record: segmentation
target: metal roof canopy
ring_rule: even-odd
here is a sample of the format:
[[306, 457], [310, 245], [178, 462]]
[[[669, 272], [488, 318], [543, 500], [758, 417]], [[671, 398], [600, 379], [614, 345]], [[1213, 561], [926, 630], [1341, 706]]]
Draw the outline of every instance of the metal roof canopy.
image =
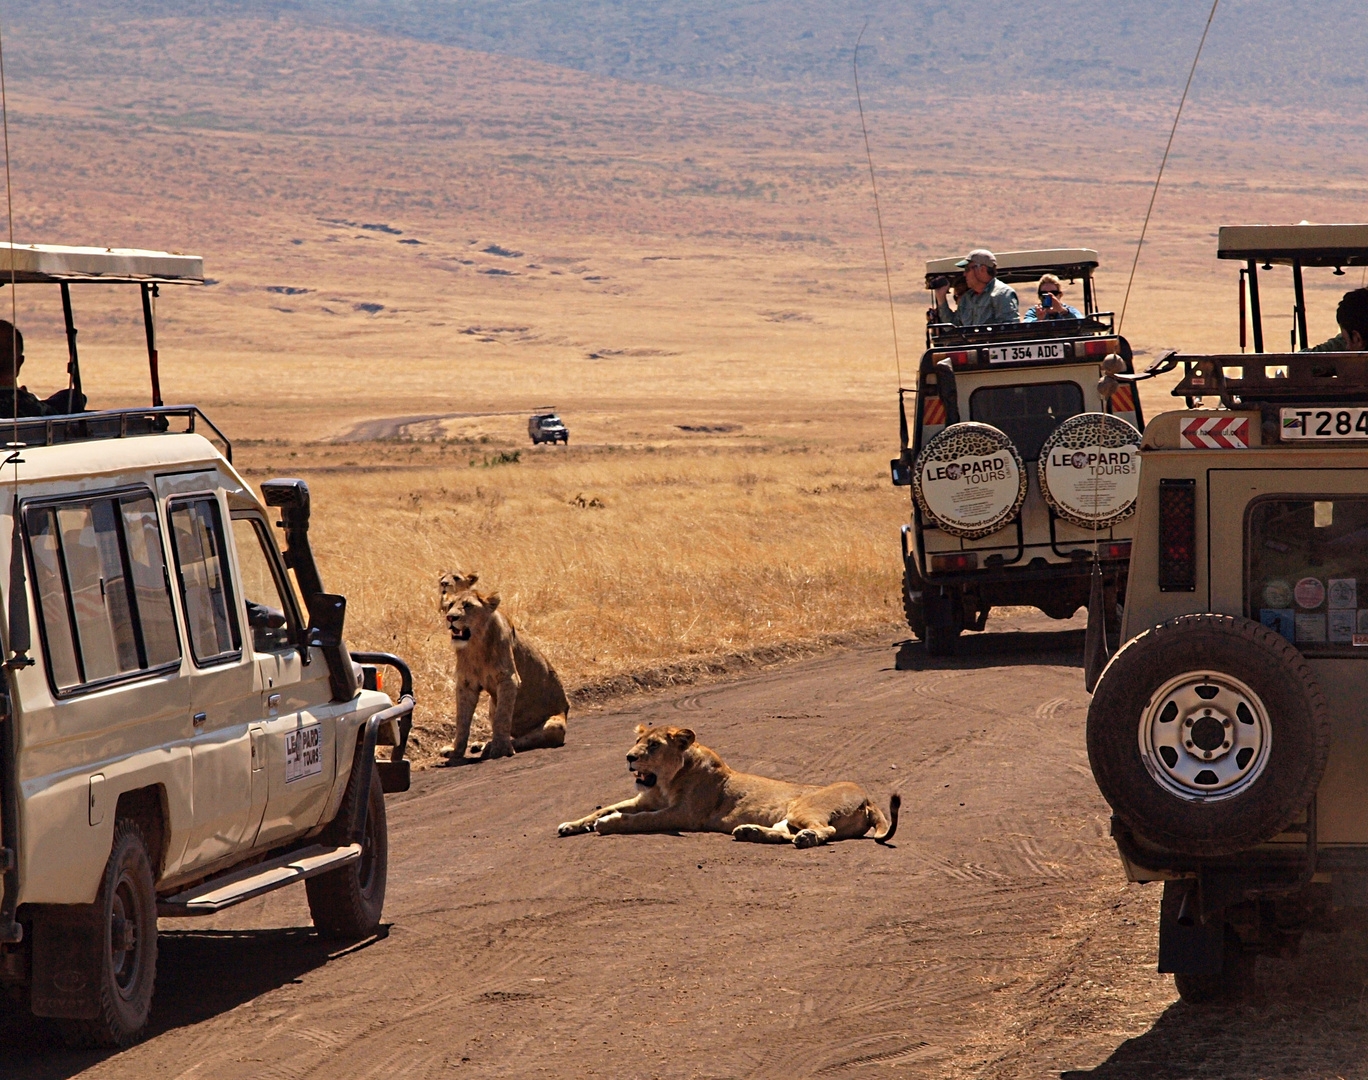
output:
[[[995, 253], [997, 261], [997, 278], [1009, 284], [1037, 280], [1045, 273], [1053, 273], [1057, 276], [1088, 279], [1099, 264], [1099, 255], [1093, 249], [1044, 249]], [[963, 254], [952, 257], [928, 260], [926, 266], [927, 277], [963, 273], [955, 264], [963, 259]]]
[[1269, 270], [1274, 263], [1291, 266], [1294, 292], [1293, 349], [1299, 336], [1301, 349], [1308, 348], [1303, 267], [1334, 267], [1335, 274], [1342, 275], [1344, 266], [1368, 266], [1368, 224], [1314, 224], [1303, 222], [1295, 225], [1263, 225], [1221, 226], [1218, 232], [1218, 259], [1242, 261], [1239, 301], [1241, 350], [1246, 347], [1246, 282], [1255, 353], [1265, 352], [1258, 278], [1259, 264]]
[[1302, 223], [1294, 225], [1259, 225], [1223, 226], [1219, 228], [1217, 258], [1222, 259], [1307, 266], [1334, 267], [1368, 265], [1368, 224], [1316, 224]]
[[66, 246], [60, 245], [14, 245], [0, 241], [0, 284], [9, 284], [12, 272], [15, 283], [204, 284], [203, 259], [198, 256], [148, 250]]
[[56, 284], [60, 286], [69, 356], [68, 369], [70, 386], [78, 393], [82, 392], [76, 329], [70, 294], [71, 284], [134, 284], [140, 287], [149, 364], [153, 407], [163, 406], [159, 380], [159, 363], [152, 304], [161, 284], [204, 284], [203, 261], [199, 256], [160, 251], [34, 244], [18, 245], [0, 241], [0, 284]]

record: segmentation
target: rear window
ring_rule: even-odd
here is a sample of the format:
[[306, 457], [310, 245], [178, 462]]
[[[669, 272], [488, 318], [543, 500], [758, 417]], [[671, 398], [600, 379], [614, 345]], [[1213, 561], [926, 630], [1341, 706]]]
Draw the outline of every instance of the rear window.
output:
[[1317, 499], [1276, 497], [1255, 501], [1247, 512], [1245, 567], [1246, 614], [1285, 636], [1305, 653], [1368, 644], [1368, 498], [1335, 496]]
[[999, 428], [1010, 438], [1026, 461], [1037, 461], [1042, 444], [1061, 422], [1084, 411], [1082, 388], [1075, 382], [1060, 382], [1017, 385], [982, 387], [973, 391], [970, 398], [970, 419]]

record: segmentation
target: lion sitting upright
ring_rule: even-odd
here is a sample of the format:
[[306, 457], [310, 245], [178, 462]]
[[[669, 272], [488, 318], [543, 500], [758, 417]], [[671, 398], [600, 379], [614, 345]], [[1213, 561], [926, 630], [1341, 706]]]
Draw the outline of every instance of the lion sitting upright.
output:
[[472, 720], [481, 691], [490, 694], [492, 736], [488, 743], [471, 748], [485, 758], [507, 757], [518, 751], [564, 745], [569, 703], [560, 680], [552, 665], [530, 642], [519, 636], [510, 620], [498, 611], [499, 595], [483, 596], [473, 589], [479, 575], [456, 571], [440, 578], [441, 604], [457, 658], [457, 729], [455, 743], [447, 754], [450, 763], [458, 763], [465, 758]]

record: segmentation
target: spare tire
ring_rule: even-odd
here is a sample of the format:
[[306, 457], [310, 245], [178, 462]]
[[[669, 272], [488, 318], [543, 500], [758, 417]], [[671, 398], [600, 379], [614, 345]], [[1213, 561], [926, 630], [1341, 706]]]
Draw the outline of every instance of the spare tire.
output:
[[1082, 413], [1064, 420], [1042, 445], [1037, 464], [1041, 492], [1048, 504], [1066, 521], [1086, 529], [1105, 530], [1134, 514], [1138, 497], [1140, 432], [1132, 425], [1119, 417], [1102, 413]]
[[978, 422], [963, 422], [950, 425], [929, 440], [916, 459], [913, 481], [914, 496], [925, 517], [940, 530], [965, 539], [978, 539], [999, 531], [1017, 515], [1026, 496], [1027, 478], [1023, 459], [1009, 437], [996, 427]]
[[1304, 656], [1276, 632], [1248, 619], [1206, 614], [1179, 617], [1155, 627], [1129, 641], [1107, 665], [1096, 687], [1087, 720], [1087, 745], [1092, 771], [1101, 792], [1116, 813], [1138, 836], [1173, 852], [1198, 856], [1223, 855], [1245, 850], [1282, 832], [1306, 808], [1323, 775], [1330, 741], [1330, 720], [1326, 700]]

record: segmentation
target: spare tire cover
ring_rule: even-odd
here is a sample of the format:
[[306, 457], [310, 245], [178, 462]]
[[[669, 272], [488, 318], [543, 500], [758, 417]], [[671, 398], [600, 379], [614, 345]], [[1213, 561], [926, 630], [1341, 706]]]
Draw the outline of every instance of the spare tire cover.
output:
[[917, 458], [913, 484], [915, 497], [923, 513], [941, 530], [964, 539], [977, 539], [999, 531], [1017, 515], [1027, 492], [1027, 475], [1022, 457], [1007, 435], [991, 425], [975, 422], [961, 422], [948, 427], [930, 439]]
[[1062, 519], [1086, 529], [1107, 529], [1134, 514], [1138, 498], [1140, 433], [1133, 425], [1114, 415], [1085, 412], [1063, 421], [1043, 444], [1037, 464], [1040, 489], [1047, 502]]

